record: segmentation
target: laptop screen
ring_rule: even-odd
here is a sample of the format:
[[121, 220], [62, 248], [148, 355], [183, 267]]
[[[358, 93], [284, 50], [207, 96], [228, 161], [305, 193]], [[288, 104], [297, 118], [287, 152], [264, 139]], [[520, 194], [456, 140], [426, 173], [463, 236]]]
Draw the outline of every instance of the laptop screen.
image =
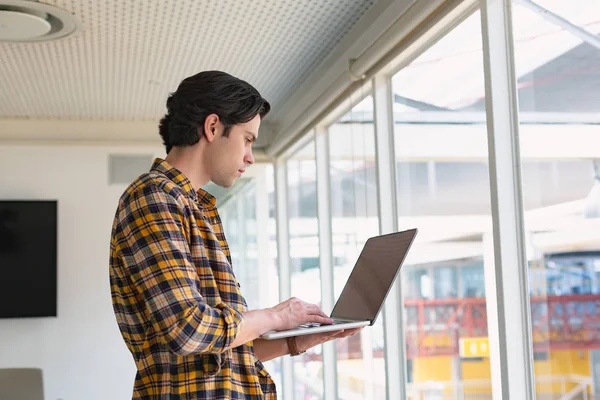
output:
[[386, 297], [393, 283], [417, 232], [416, 228], [406, 231], [370, 238], [366, 243], [331, 314], [332, 319], [367, 320], [374, 322], [382, 307]]

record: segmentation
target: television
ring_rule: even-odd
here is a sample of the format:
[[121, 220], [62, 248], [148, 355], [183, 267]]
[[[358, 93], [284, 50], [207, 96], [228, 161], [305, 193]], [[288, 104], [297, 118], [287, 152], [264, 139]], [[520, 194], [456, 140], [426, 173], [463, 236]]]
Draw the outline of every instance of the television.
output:
[[53, 317], [57, 316], [57, 201], [47, 200], [0, 200], [0, 318]]

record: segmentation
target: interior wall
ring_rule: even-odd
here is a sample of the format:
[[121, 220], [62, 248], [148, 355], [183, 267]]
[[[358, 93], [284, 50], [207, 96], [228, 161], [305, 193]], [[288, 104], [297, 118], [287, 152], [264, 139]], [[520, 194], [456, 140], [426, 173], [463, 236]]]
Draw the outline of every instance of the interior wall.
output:
[[[0, 199], [35, 199], [58, 200], [58, 317], [46, 318], [0, 319], [0, 368], [30, 367], [43, 369], [45, 400], [90, 400], [123, 399], [131, 397], [135, 372], [133, 360], [121, 338], [112, 308], [108, 275], [109, 237], [117, 201], [126, 184], [109, 185], [109, 154], [146, 154], [154, 156], [165, 156], [162, 147], [22, 146], [0, 146]], [[18, 266], [1, 266], [1, 268], [18, 268]], [[26, 297], [32, 293], [21, 293]]]

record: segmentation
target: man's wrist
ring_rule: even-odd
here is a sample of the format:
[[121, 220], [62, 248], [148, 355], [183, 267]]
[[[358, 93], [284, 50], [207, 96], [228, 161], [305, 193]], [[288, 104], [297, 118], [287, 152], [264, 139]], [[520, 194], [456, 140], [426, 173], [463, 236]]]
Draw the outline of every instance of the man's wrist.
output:
[[245, 313], [245, 316], [253, 315], [256, 320], [255, 324], [256, 336], [260, 337], [263, 334], [267, 332], [277, 330], [278, 323], [279, 317], [271, 308], [266, 308], [264, 309], [254, 310]]
[[295, 356], [300, 355], [306, 352], [306, 350], [301, 350], [298, 346], [296, 339], [296, 337], [290, 337], [286, 338], [288, 349], [290, 356]]
[[265, 327], [267, 327], [266, 331], [270, 331], [277, 330], [278, 328], [281, 324], [281, 315], [275, 311], [271, 308], [265, 310], [266, 312], [266, 316]]

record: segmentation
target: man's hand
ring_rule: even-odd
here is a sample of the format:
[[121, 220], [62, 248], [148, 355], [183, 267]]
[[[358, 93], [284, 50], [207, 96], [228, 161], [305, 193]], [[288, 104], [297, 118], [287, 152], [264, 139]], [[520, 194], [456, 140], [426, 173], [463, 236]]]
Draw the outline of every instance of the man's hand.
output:
[[[355, 328], [357, 329], [340, 330], [329, 332], [315, 333], [313, 334], [297, 336], [296, 341], [297, 348], [302, 352], [323, 343], [332, 340], [354, 335], [361, 331], [363, 328]], [[254, 341], [254, 346], [256, 355], [262, 363], [289, 353], [288, 347], [286, 339], [268, 340], [258, 339]]]
[[306, 335], [296, 336], [296, 343], [298, 350], [302, 352], [326, 342], [331, 340], [343, 338], [355, 335], [361, 331], [363, 327], [358, 328], [318, 333]]
[[325, 324], [330, 324], [334, 322], [323, 313], [317, 305], [305, 302], [296, 298], [291, 298], [273, 307], [265, 309], [248, 311], [243, 314], [244, 318], [244, 322], [241, 329], [230, 347], [233, 348], [254, 340], [258, 338], [266, 332], [274, 330], [277, 331], [295, 328], [303, 324], [310, 322]]
[[310, 322], [325, 324], [330, 324], [334, 322], [316, 305], [308, 303], [294, 297], [285, 301], [270, 309], [274, 316], [274, 323], [273, 330], [283, 330], [295, 328], [302, 324]]

